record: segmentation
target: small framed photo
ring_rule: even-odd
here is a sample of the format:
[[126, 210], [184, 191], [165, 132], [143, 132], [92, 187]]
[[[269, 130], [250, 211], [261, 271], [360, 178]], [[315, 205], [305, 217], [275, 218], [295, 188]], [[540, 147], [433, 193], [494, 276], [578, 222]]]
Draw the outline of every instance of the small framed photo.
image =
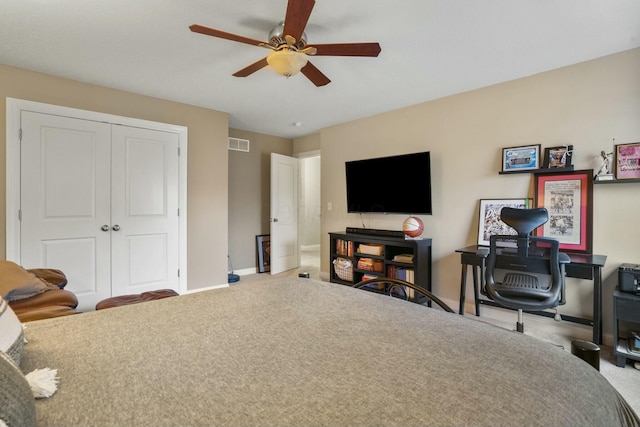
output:
[[502, 172], [511, 172], [535, 170], [540, 168], [540, 151], [541, 147], [539, 143], [535, 145], [533, 145], [505, 148], [503, 149]]
[[516, 231], [501, 220], [500, 213], [503, 207], [524, 208], [531, 208], [532, 200], [527, 198], [517, 199], [480, 199], [479, 217], [478, 246], [490, 246], [490, 237], [493, 235], [517, 235]]
[[640, 179], [640, 143], [630, 143], [628, 144], [623, 144], [615, 145], [615, 166], [616, 164], [615, 175], [616, 179], [620, 180], [629, 179]]
[[270, 235], [257, 235], [256, 238], [257, 245], [258, 265], [258, 273], [270, 272]]
[[573, 145], [568, 145], [564, 146], [552, 147], [545, 148], [544, 155], [543, 168], [566, 168], [571, 166], [572, 157], [573, 149]]
[[549, 214], [549, 221], [535, 231], [537, 236], [549, 237], [557, 239], [561, 250], [572, 252], [591, 253], [593, 235], [592, 231], [593, 225], [593, 170], [579, 170], [581, 171], [542, 173], [535, 175], [535, 203], [538, 208], [542, 207], [546, 208]]

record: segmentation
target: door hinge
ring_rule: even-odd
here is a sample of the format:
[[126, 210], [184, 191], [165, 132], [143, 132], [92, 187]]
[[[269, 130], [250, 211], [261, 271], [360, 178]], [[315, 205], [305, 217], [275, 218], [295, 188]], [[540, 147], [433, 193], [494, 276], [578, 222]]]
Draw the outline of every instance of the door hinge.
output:
[[22, 138], [22, 130], [20, 127], [19, 132], [19, 139], [21, 142]]
[[18, 211], [18, 217], [19, 221], [22, 221], [22, 212], [20, 208]]
[[180, 210], [178, 207], [177, 211], [177, 215], [179, 218], [180, 214]]
[[181, 153], [180, 148], [179, 146], [177, 150], [178, 150], [178, 155], [179, 157]]
[[177, 272], [177, 276], [180, 277], [180, 269], [178, 269]]

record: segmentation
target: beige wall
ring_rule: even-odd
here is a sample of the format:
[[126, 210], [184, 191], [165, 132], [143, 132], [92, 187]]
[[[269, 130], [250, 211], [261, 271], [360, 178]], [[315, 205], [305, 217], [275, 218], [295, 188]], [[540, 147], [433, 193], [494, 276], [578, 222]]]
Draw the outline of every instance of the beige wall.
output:
[[229, 136], [238, 138], [250, 140], [250, 153], [228, 150], [229, 167], [229, 255], [234, 271], [257, 268], [256, 235], [265, 234], [270, 234], [270, 154], [274, 153], [291, 156], [294, 142], [290, 139], [234, 129], [229, 129]]
[[188, 231], [187, 235], [188, 269], [188, 288], [192, 289], [226, 283], [228, 234], [227, 229], [227, 151], [228, 115], [224, 113], [121, 91], [0, 65], [0, 96], [3, 100], [0, 104], [0, 211], [0, 257], [5, 258], [6, 224], [5, 212], [6, 202], [5, 190], [6, 184], [6, 104], [3, 99], [8, 97], [166, 123], [188, 127]]
[[320, 133], [313, 134], [294, 139], [293, 142], [293, 150], [296, 154], [312, 152], [320, 149]]
[[[320, 132], [322, 164], [322, 274], [328, 278], [329, 266], [328, 231], [344, 231], [346, 226], [362, 227], [360, 215], [346, 213], [344, 162], [355, 159], [429, 150], [432, 155], [432, 170], [434, 215], [421, 217], [425, 225], [425, 236], [433, 238], [433, 287], [436, 293], [457, 306], [460, 278], [460, 260], [455, 249], [477, 243], [479, 199], [533, 197], [533, 176], [529, 174], [501, 175], [501, 148], [529, 144], [540, 144], [544, 147], [574, 144], [576, 169], [598, 169], [597, 157], [601, 150], [612, 150], [612, 137], [617, 143], [640, 142], [640, 48], [592, 61], [379, 115], [325, 129]], [[608, 256], [604, 274], [604, 306], [605, 334], [611, 334], [611, 295], [617, 280], [617, 267], [624, 262], [640, 263], [640, 227], [637, 222], [640, 209], [640, 183], [594, 186], [594, 214], [593, 251]], [[568, 304], [559, 311], [571, 314], [590, 315], [592, 300], [591, 283], [571, 278], [568, 282]], [[406, 216], [396, 215], [362, 215], [366, 227], [397, 230]], [[332, 204], [333, 210], [327, 211], [327, 202]]]

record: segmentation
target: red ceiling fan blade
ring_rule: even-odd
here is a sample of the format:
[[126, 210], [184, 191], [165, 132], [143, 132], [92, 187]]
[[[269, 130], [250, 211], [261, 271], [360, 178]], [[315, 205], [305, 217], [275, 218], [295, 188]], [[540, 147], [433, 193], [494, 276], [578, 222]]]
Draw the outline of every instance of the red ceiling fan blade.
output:
[[263, 68], [267, 66], [268, 64], [266, 57], [240, 70], [233, 74], [233, 76], [238, 77], [246, 77]]
[[323, 86], [331, 82], [323, 73], [310, 62], [306, 62], [308, 63], [301, 69], [302, 74], [304, 75], [312, 82], [318, 87]]
[[285, 17], [283, 34], [292, 36], [296, 41], [300, 40], [309, 19], [311, 13], [315, 4], [315, 0], [289, 0]]
[[260, 46], [263, 42], [249, 38], [226, 32], [203, 26], [196, 24], [194, 24], [189, 27], [191, 31], [202, 34], [234, 41], [252, 45]]
[[316, 56], [354, 56], [373, 57], [377, 57], [381, 51], [380, 45], [376, 42], [370, 43], [353, 43], [331, 44], [315, 44], [311, 45], [317, 49]]

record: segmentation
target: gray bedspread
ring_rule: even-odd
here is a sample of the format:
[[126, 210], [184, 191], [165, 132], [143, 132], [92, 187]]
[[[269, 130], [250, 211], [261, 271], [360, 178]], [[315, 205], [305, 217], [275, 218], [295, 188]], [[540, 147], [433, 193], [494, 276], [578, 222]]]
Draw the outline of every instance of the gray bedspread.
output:
[[494, 327], [468, 318], [352, 288], [306, 279], [271, 279], [135, 305], [28, 323], [26, 334], [29, 341], [24, 350], [22, 367], [25, 372], [42, 367], [58, 368], [59, 390], [52, 398], [37, 401], [38, 426], [278, 426], [401, 425], [424, 426], [610, 426], [637, 425], [637, 416], [599, 372], [567, 351], [528, 336]]

